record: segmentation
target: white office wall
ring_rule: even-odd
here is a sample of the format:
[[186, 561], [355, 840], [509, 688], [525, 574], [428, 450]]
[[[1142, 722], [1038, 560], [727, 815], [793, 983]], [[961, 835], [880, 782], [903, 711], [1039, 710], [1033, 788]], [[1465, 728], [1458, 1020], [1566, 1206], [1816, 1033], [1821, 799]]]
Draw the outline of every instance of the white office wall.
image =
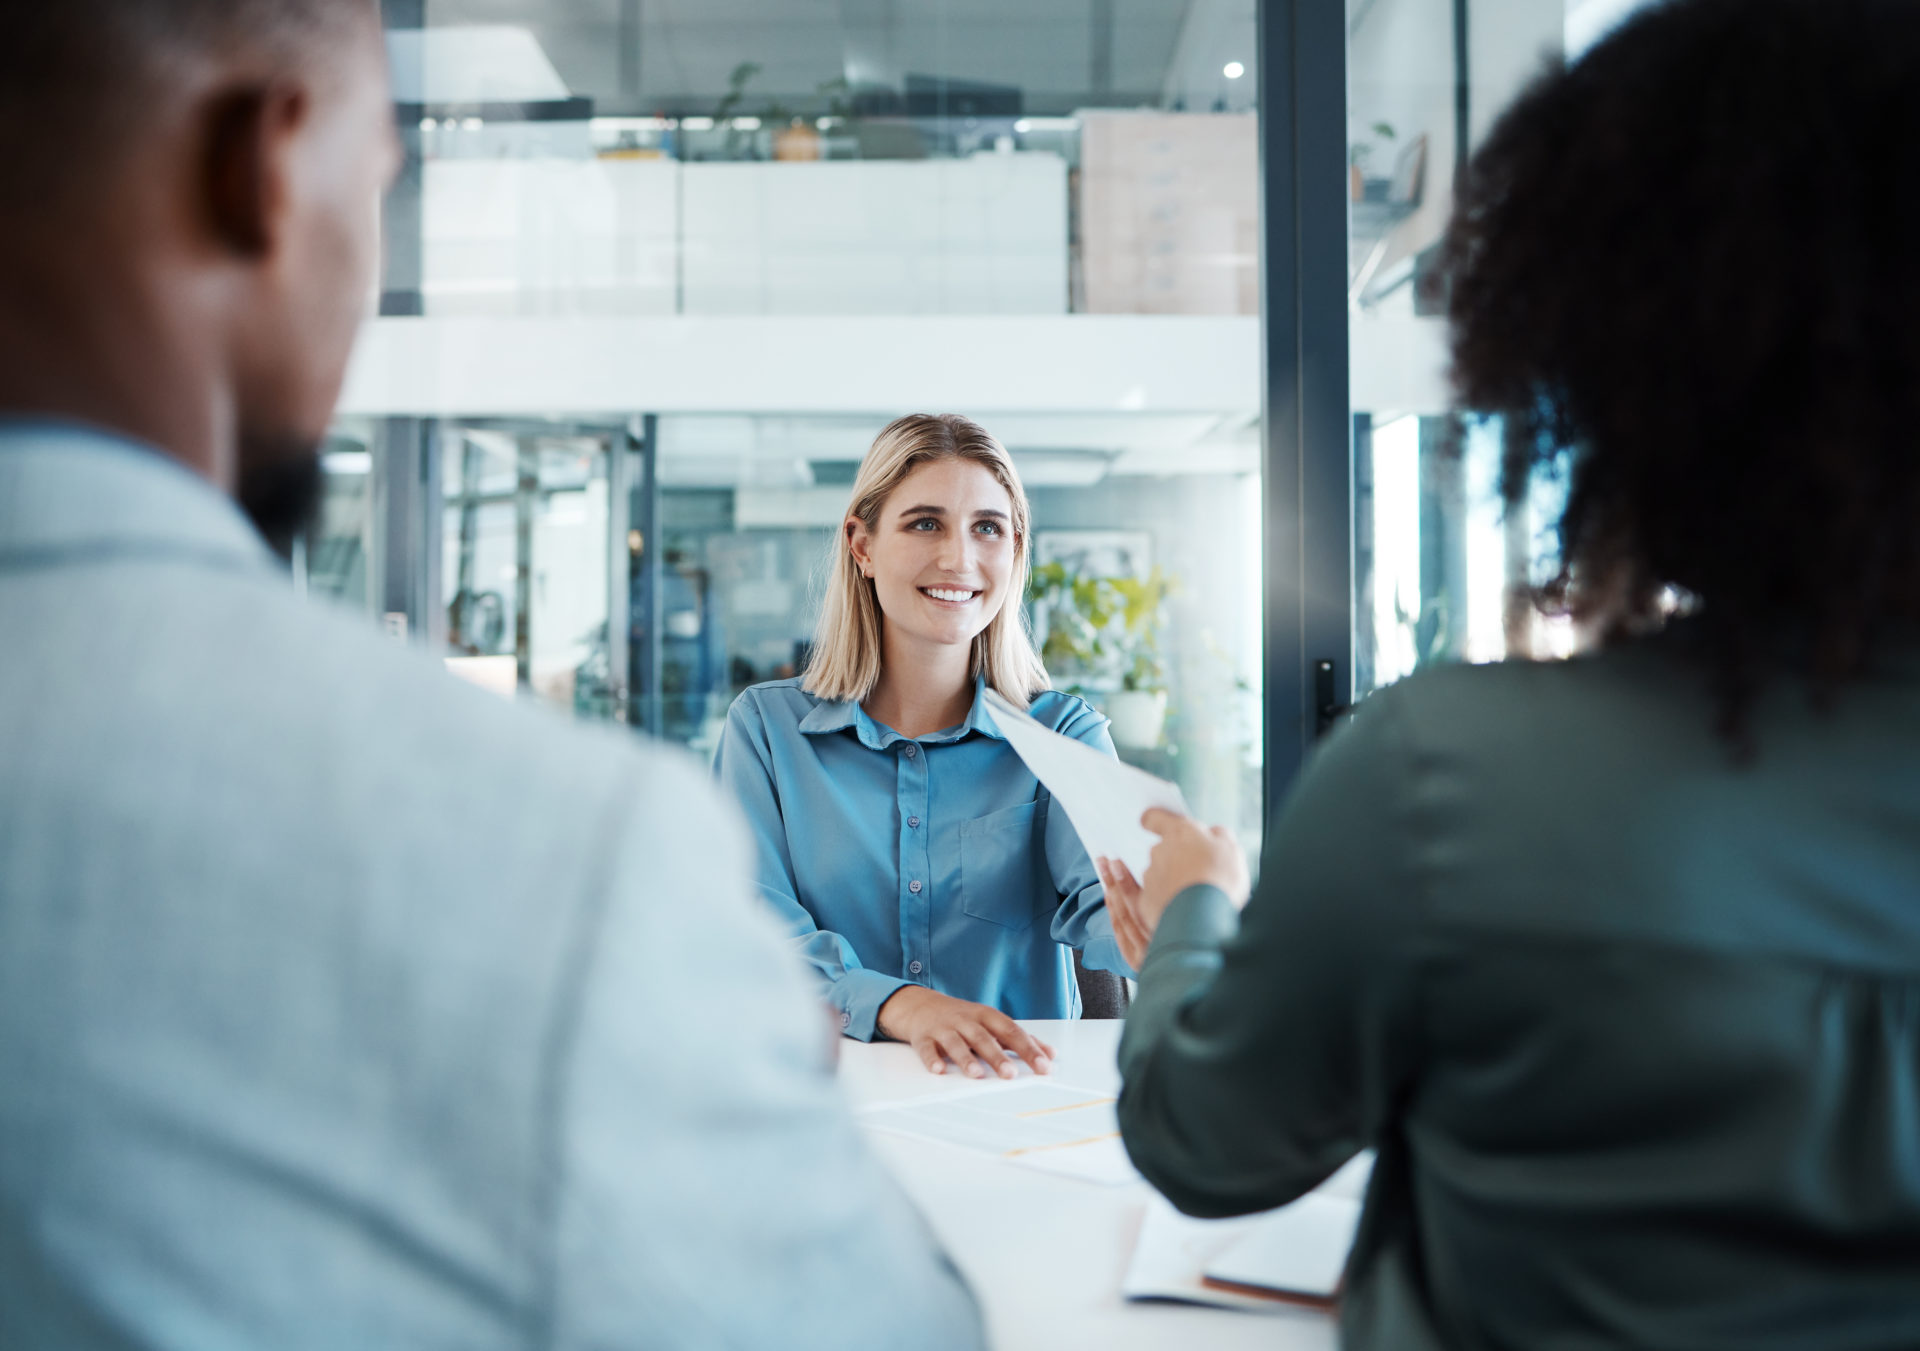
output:
[[437, 159], [425, 164], [423, 202], [423, 295], [425, 312], [432, 316], [621, 314], [662, 315], [674, 313], [678, 176], [669, 162], [538, 159]]
[[1026, 412], [1256, 412], [1260, 398], [1259, 321], [1249, 316], [1008, 316], [549, 318], [379, 319], [368, 323], [351, 365], [342, 404], [343, 414], [478, 416], [625, 415], [637, 412], [890, 413], [928, 407]]
[[720, 315], [1059, 314], [1067, 308], [1068, 220], [1066, 164], [1051, 153], [982, 154], [961, 160], [793, 163], [692, 163], [685, 166], [685, 314]]
[[[1260, 403], [1259, 320], [1247, 316], [896, 317], [878, 321], [836, 317], [597, 319], [378, 319], [365, 325], [340, 406], [344, 415], [542, 416], [549, 414], [689, 413], [891, 415], [915, 407], [1103, 415], [1093, 446], [1137, 450], [1108, 425], [1149, 413], [1255, 417]], [[1360, 411], [1439, 414], [1448, 408], [1446, 325], [1439, 319], [1376, 317], [1357, 322], [1351, 371], [1352, 405]]]
[[1068, 198], [1066, 164], [1055, 154], [1021, 153], [952, 160], [795, 163], [695, 163], [610, 159], [433, 159], [424, 167], [424, 311], [431, 316], [1060, 314], [1068, 300]]

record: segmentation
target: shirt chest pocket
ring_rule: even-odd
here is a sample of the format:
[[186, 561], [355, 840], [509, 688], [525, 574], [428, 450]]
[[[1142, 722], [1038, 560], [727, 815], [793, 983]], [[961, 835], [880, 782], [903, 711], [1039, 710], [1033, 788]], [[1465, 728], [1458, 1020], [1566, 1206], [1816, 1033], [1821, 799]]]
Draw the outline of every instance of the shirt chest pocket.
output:
[[961, 907], [966, 914], [1015, 931], [1028, 927], [1039, 914], [1050, 912], [1058, 902], [1046, 867], [1043, 843], [1037, 836], [1044, 823], [1041, 802], [1031, 802], [960, 823]]

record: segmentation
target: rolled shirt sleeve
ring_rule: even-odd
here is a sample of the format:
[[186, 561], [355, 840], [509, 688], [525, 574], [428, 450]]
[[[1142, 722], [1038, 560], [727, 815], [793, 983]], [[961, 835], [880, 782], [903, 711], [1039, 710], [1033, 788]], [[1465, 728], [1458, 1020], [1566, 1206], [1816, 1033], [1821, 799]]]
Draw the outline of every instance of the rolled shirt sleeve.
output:
[[753, 884], [759, 896], [788, 931], [800, 956], [817, 976], [817, 990], [834, 1011], [843, 1033], [862, 1041], [875, 1037], [880, 1006], [909, 981], [863, 967], [851, 944], [839, 934], [821, 928], [800, 901], [766, 731], [760, 712], [750, 700], [740, 699], [734, 702], [714, 758], [714, 774], [743, 811], [753, 841], [755, 861]]

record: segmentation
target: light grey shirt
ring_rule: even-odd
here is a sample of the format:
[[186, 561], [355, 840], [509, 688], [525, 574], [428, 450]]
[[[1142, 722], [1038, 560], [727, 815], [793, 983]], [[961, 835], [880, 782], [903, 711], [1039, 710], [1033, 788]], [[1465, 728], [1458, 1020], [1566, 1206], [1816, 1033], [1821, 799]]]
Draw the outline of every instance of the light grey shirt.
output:
[[748, 900], [749, 842], [698, 766], [672, 752], [494, 700], [348, 617], [299, 602], [245, 519], [209, 485], [159, 455], [87, 432], [14, 426], [0, 432], [0, 1347], [18, 1348], [973, 1347], [982, 1339], [974, 1301], [903, 1196], [866, 1150], [831, 1080], [829, 1027], [774, 927]]

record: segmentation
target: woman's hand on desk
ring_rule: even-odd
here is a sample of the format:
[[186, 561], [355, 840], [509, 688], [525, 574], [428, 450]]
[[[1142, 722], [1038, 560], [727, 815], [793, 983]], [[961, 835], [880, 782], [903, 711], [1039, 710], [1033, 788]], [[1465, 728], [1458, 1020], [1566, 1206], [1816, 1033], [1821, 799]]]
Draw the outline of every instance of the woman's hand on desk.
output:
[[1226, 827], [1204, 827], [1191, 818], [1156, 807], [1144, 814], [1141, 825], [1161, 838], [1152, 850], [1145, 879], [1136, 879], [1123, 861], [1103, 858], [1095, 860], [1123, 956], [1136, 971], [1141, 967], [1153, 933], [1172, 898], [1189, 887], [1204, 884], [1219, 888], [1235, 906], [1245, 906], [1251, 885], [1244, 854]]
[[1003, 1013], [986, 1006], [946, 996], [920, 986], [910, 985], [900, 988], [880, 1006], [877, 1028], [887, 1037], [910, 1044], [933, 1074], [945, 1073], [948, 1060], [970, 1077], [984, 1077], [983, 1061], [1005, 1079], [1017, 1073], [1007, 1058], [1009, 1052], [1026, 1061], [1038, 1075], [1050, 1072], [1053, 1049], [1030, 1034]]

